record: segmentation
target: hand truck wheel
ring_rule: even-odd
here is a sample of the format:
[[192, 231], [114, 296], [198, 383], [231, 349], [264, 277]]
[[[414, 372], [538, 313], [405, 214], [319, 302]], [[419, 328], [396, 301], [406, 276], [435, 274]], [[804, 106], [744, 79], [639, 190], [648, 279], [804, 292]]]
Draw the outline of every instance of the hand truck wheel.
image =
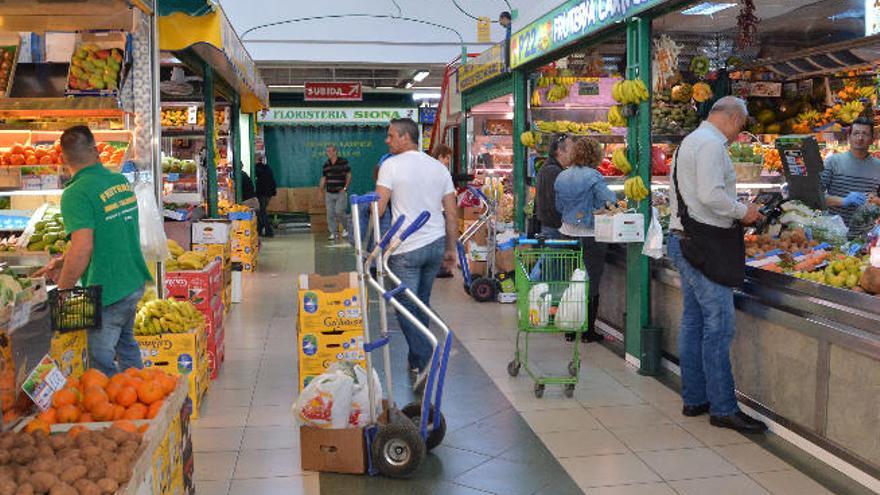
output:
[[481, 277], [473, 281], [470, 287], [470, 294], [477, 302], [483, 302], [494, 301], [496, 294], [496, 285], [494, 280]]
[[412, 475], [420, 465], [426, 454], [425, 444], [420, 435], [418, 427], [410, 420], [402, 416], [398, 421], [384, 425], [379, 426], [372, 443], [371, 454], [374, 465], [381, 474], [393, 478], [406, 478]]
[[536, 398], [542, 398], [544, 394], [545, 386], [544, 384], [540, 383], [536, 383], [535, 386], [534, 391]]
[[578, 364], [574, 361], [570, 361], [568, 365], [568, 372], [570, 376], [574, 377], [578, 375], [579, 368]]
[[[436, 428], [432, 429], [434, 418], [434, 414], [435, 408], [431, 407], [428, 420], [428, 434], [425, 443], [427, 451], [430, 451], [441, 444], [445, 436], [446, 430], [446, 421], [441, 411], [439, 414], [439, 424]], [[417, 428], [419, 428], [420, 422], [421, 402], [413, 402], [408, 404], [401, 409], [401, 413], [410, 419]]]
[[521, 364], [516, 358], [508, 363], [507, 369], [508, 373], [511, 377], [516, 377], [519, 373], [521, 366]]
[[566, 398], [572, 398], [574, 394], [575, 386], [574, 384], [566, 384], [563, 391]]

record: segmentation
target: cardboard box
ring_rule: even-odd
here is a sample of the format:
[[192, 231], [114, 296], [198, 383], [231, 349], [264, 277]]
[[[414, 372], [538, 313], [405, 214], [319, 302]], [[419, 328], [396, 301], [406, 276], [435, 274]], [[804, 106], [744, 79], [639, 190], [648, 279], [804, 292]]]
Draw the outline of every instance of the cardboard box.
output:
[[174, 376], [187, 376], [189, 383], [189, 396], [193, 404], [192, 418], [198, 418], [198, 409], [208, 385], [207, 368], [208, 368], [205, 336], [202, 330], [193, 330], [186, 333], [164, 333], [159, 335], [143, 336], [134, 336], [140, 348], [145, 368], [152, 367], [162, 370]]
[[310, 219], [311, 231], [314, 233], [325, 233], [329, 232], [329, 228], [325, 214], [320, 213], [318, 214], [310, 214]]
[[192, 242], [192, 222], [188, 221], [164, 221], [164, 228], [167, 238], [175, 241], [185, 250], [190, 250]]
[[55, 361], [58, 365], [61, 372], [67, 377], [80, 378], [85, 371], [89, 367], [88, 348], [88, 335], [86, 330], [77, 330], [63, 333], [57, 332], [54, 333], [51, 341], [49, 354]]
[[204, 310], [210, 309], [214, 296], [221, 290], [223, 281], [220, 262], [214, 260], [201, 271], [189, 271], [165, 272], [165, 285], [166, 297], [182, 300], [190, 301], [197, 309]]
[[366, 471], [366, 445], [363, 428], [335, 429], [325, 429], [303, 426], [300, 429], [300, 444], [302, 469], [309, 471], [362, 474]]
[[470, 220], [471, 221], [478, 220], [483, 212], [483, 207], [464, 207], [461, 218], [466, 221]]
[[635, 243], [644, 241], [645, 227], [645, 220], [643, 215], [639, 213], [619, 213], [611, 215], [595, 215], [595, 237], [597, 242], [614, 243]]
[[318, 196], [318, 187], [310, 187], [308, 188], [296, 188], [288, 189], [287, 196], [288, 207], [291, 212], [307, 212], [317, 208], [324, 209], [323, 201]]
[[222, 264], [228, 263], [231, 259], [231, 242], [216, 244], [211, 244], [197, 243], [192, 245], [192, 250], [194, 251], [206, 253], [210, 260], [218, 261]]
[[267, 210], [271, 212], [288, 212], [288, 200], [287, 188], [278, 188], [276, 196], [272, 197], [269, 202], [267, 206]]
[[192, 224], [192, 244], [226, 244], [230, 237], [231, 221], [223, 219], [206, 219]]
[[515, 267], [515, 260], [514, 249], [507, 249], [503, 250], [496, 250], [495, 257], [496, 268], [497, 272], [502, 273], [514, 271]]
[[469, 260], [468, 263], [470, 271], [472, 275], [477, 275], [481, 276], [485, 274], [487, 270], [487, 262], [481, 261]]

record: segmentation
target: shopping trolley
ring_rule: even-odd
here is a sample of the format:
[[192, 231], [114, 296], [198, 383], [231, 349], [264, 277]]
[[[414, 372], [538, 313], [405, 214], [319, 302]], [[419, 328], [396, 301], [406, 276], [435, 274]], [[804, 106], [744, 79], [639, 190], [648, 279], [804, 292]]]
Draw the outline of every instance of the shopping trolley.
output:
[[537, 398], [543, 397], [546, 384], [562, 385], [565, 396], [572, 397], [577, 383], [580, 366], [579, 338], [574, 339], [572, 357], [568, 364], [568, 376], [548, 376], [533, 369], [529, 363], [529, 338], [531, 334], [549, 334], [574, 332], [578, 336], [588, 328], [588, 302], [589, 280], [584, 267], [582, 252], [577, 241], [532, 239], [520, 238], [517, 243], [521, 246], [515, 253], [516, 265], [514, 278], [517, 292], [518, 328], [514, 358], [508, 365], [508, 375], [515, 377], [523, 367], [535, 383], [534, 392]]
[[[495, 201], [490, 199], [479, 189], [468, 185], [468, 190], [478, 199], [483, 210], [479, 218], [464, 231], [456, 242], [456, 247], [463, 278], [464, 290], [478, 302], [486, 302], [495, 300], [499, 287], [499, 281], [504, 279], [507, 275], [498, 273], [495, 261], [495, 254], [497, 245], [496, 236], [496, 213], [497, 205]], [[466, 243], [484, 226], [488, 229], [487, 237], [486, 272], [483, 276], [475, 276], [471, 273], [465, 248]]]
[[[440, 317], [418, 298], [388, 267], [388, 260], [401, 243], [425, 224], [431, 216], [428, 211], [423, 212], [399, 234], [406, 217], [400, 215], [383, 236], [380, 232], [378, 197], [374, 192], [364, 195], [351, 197], [353, 221], [352, 226], [361, 301], [363, 305], [364, 345], [368, 377], [373, 375], [372, 352], [383, 349], [385, 388], [387, 395], [387, 417], [382, 422], [375, 415], [378, 399], [372, 378], [368, 378], [369, 424], [365, 431], [368, 449], [369, 473], [401, 478], [410, 476], [416, 471], [428, 451], [439, 445], [445, 436], [446, 423], [440, 408], [452, 338], [452, 332]], [[391, 398], [392, 378], [387, 312], [388, 303], [407, 319], [430, 340], [433, 351], [421, 400], [409, 403], [399, 411]], [[380, 337], [374, 342], [370, 337], [368, 287], [378, 296], [380, 327]], [[357, 205], [370, 204], [370, 221], [367, 228], [367, 238], [372, 232], [375, 242], [371, 250], [365, 253]], [[442, 335], [439, 339], [399, 301], [401, 297], [410, 299], [439, 329]], [[395, 286], [388, 291], [385, 287], [385, 277]], [[376, 263], [376, 276], [371, 275], [370, 268]]]

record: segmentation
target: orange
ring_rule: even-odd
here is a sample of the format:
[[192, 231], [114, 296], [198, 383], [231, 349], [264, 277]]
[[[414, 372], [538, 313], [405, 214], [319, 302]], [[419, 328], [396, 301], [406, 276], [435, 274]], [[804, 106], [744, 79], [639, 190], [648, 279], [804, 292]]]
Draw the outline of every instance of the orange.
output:
[[173, 377], [169, 375], [163, 373], [159, 380], [162, 386], [165, 397], [169, 395], [175, 390], [177, 384], [177, 380]]
[[101, 388], [93, 385], [86, 388], [82, 402], [83, 407], [94, 415], [94, 411], [95, 407], [101, 404], [108, 403], [109, 399], [107, 393]]
[[133, 433], [137, 431], [137, 427], [132, 421], [128, 420], [119, 420], [113, 422], [112, 427], [120, 429], [124, 431], [131, 432]]
[[138, 431], [142, 434], [146, 432], [150, 425], [148, 424], [150, 423], [145, 423], [138, 428]]
[[65, 388], [60, 390], [56, 391], [52, 398], [52, 404], [55, 408], [59, 408], [63, 406], [68, 405], [75, 404], [78, 400], [78, 395], [71, 388]]
[[57, 423], [57, 412], [54, 407], [50, 407], [50, 408], [46, 410], [37, 415], [36, 419], [42, 421], [47, 424], [50, 425]]
[[86, 423], [93, 422], [94, 420], [91, 414], [87, 412], [85, 412], [81, 414], [81, 415], [78, 422], [82, 423]]
[[142, 384], [138, 385], [137, 390], [138, 397], [141, 402], [147, 405], [151, 404], [163, 398], [164, 396], [164, 391], [161, 384], [155, 381], [144, 381]]
[[80, 380], [84, 388], [86, 389], [93, 385], [96, 385], [102, 388], [106, 386], [110, 379], [103, 373], [97, 369], [91, 368], [85, 372], [82, 376]]
[[74, 405], [70, 404], [69, 405], [65, 405], [57, 409], [57, 419], [59, 423], [76, 423], [80, 418], [81, 413], [80, 408]]
[[126, 411], [122, 419], [136, 420], [145, 419], [148, 410], [146, 405], [140, 403], [136, 403], [129, 407]]
[[124, 386], [129, 384], [131, 377], [125, 373], [119, 373], [110, 378], [109, 386], [114, 384], [118, 384]]
[[84, 426], [78, 425], [73, 427], [66, 433], [72, 437], [76, 437], [78, 435], [82, 432], [88, 430]]
[[159, 412], [164, 403], [164, 400], [159, 400], [152, 403], [149, 407], [147, 414], [147, 419], [153, 419]]
[[107, 396], [109, 401], [114, 402], [118, 393], [124, 386], [121, 382], [115, 382], [111, 381], [107, 386], [105, 390]]
[[138, 395], [137, 391], [134, 387], [130, 386], [126, 386], [121, 388], [119, 392], [116, 395], [116, 403], [126, 408], [130, 406], [135, 403], [138, 399]]
[[113, 418], [115, 409], [113, 405], [108, 402], [104, 402], [96, 405], [94, 407], [91, 411], [93, 418], [97, 421], [111, 421]]
[[32, 433], [38, 431], [44, 431], [47, 435], [50, 431], [49, 424], [39, 419], [35, 419], [29, 422], [25, 428], [25, 432]]
[[118, 404], [113, 406], [114, 410], [112, 419], [114, 420], [118, 420], [123, 418], [127, 409], [123, 406]]

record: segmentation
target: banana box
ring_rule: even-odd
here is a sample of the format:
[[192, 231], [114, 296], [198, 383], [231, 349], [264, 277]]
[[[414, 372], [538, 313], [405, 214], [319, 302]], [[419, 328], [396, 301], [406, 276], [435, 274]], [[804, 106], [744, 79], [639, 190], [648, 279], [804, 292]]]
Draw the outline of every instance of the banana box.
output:
[[169, 450], [169, 438], [167, 432], [154, 452], [152, 460], [153, 494], [158, 495], [166, 494], [171, 484], [172, 466], [172, 462]]
[[209, 310], [214, 297], [222, 288], [222, 273], [220, 261], [213, 261], [203, 269], [198, 271], [188, 271], [166, 272], [165, 277], [165, 290], [167, 297], [189, 301], [199, 310]]
[[201, 331], [192, 330], [186, 333], [165, 333], [157, 335], [143, 336], [134, 336], [140, 347], [144, 367], [154, 367], [162, 370], [174, 376], [187, 376], [189, 380], [189, 396], [193, 403], [193, 418], [197, 417], [198, 407], [207, 388], [207, 374], [208, 370], [207, 351], [205, 333]]
[[54, 333], [50, 343], [50, 349], [49, 353], [52, 358], [58, 365], [61, 372], [67, 377], [81, 378], [81, 376], [89, 366], [88, 351], [88, 335], [86, 330], [78, 330], [61, 333], [57, 332]]
[[215, 260], [223, 264], [228, 263], [232, 252], [231, 241], [227, 240], [227, 242], [219, 244], [209, 244], [201, 243], [192, 245], [193, 251], [200, 252], [204, 252], [210, 260]]
[[256, 218], [254, 217], [247, 220], [232, 220], [232, 234], [233, 238], [237, 237], [243, 239], [251, 239], [257, 237], [257, 225]]
[[192, 224], [192, 244], [224, 244], [228, 243], [230, 238], [231, 222], [227, 220], [213, 219], [206, 219]]
[[315, 377], [325, 372], [334, 361], [350, 361], [364, 364], [365, 357], [363, 335], [362, 305], [360, 299], [356, 273], [350, 272], [332, 276], [322, 276], [314, 274], [303, 274], [299, 276], [298, 293], [299, 316], [298, 325], [299, 382], [301, 390]]

